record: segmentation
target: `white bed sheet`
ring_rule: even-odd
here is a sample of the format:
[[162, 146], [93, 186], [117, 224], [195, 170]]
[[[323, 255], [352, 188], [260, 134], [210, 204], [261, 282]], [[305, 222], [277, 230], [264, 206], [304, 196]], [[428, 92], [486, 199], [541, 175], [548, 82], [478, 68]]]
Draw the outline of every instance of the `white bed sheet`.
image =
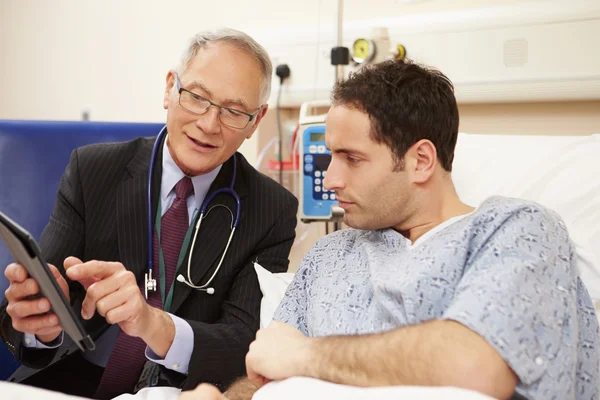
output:
[[436, 400], [440, 399], [451, 400], [494, 400], [490, 397], [473, 391], [449, 387], [429, 387], [407, 386], [380, 387], [366, 388], [335, 384], [311, 378], [296, 377], [278, 382], [272, 382], [264, 386], [254, 395], [253, 400], [277, 400], [281, 399], [292, 400], [329, 400], [333, 399], [356, 400], [384, 400], [391, 399], [414, 400]]
[[[63, 393], [37, 388], [17, 383], [8, 382], [4, 381], [0, 381], [0, 398], [14, 400], [89, 400], [91, 399], [81, 397], [68, 395]], [[179, 399], [180, 390], [176, 388], [166, 387], [155, 387], [140, 390], [136, 395], [127, 394], [116, 397], [115, 399], [122, 400], [175, 400]]]
[[[253, 400], [330, 400], [334, 399], [357, 400], [383, 400], [392, 399], [415, 400], [432, 400], [436, 399], [455, 400], [493, 400], [492, 398], [472, 391], [448, 387], [423, 387], [403, 386], [372, 388], [361, 388], [334, 384], [310, 378], [298, 377], [279, 382], [273, 382], [266, 385], [254, 395]], [[83, 398], [9, 382], [0, 381], [0, 391], [3, 399], [18, 400], [90, 400]], [[161, 387], [157, 388], [143, 389], [135, 395], [119, 395], [115, 400], [178, 400], [180, 389]]]

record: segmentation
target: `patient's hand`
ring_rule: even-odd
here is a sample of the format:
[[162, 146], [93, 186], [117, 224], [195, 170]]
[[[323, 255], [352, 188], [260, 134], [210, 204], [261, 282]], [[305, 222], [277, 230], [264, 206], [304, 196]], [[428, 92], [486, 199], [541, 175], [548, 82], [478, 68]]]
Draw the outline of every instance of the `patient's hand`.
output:
[[180, 400], [227, 400], [222, 394], [216, 387], [206, 383], [202, 383], [196, 387], [197, 388], [192, 391], [181, 392]]
[[268, 327], [257, 332], [256, 339], [250, 346], [246, 359], [248, 378], [259, 387], [272, 380], [280, 380], [296, 376], [310, 376], [311, 359], [312, 355], [311, 350], [312, 339], [304, 336], [300, 331], [282, 322], [274, 321]]

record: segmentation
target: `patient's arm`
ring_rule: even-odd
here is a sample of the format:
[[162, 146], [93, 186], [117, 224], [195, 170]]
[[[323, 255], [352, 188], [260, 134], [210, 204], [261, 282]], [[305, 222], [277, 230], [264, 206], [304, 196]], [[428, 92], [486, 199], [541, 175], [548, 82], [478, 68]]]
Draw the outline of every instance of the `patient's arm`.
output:
[[377, 334], [354, 336], [336, 336], [316, 338], [307, 338], [294, 328], [282, 323], [273, 323], [266, 329], [259, 331], [256, 341], [251, 344], [246, 360], [249, 378], [261, 383], [261, 379], [278, 380], [294, 376], [308, 376], [332, 382], [357, 386], [417, 385], [438, 386], [452, 386], [474, 390], [498, 398], [508, 398], [513, 394], [518, 378], [495, 349], [476, 333], [455, 321], [432, 321], [423, 324], [400, 328], [395, 330]]

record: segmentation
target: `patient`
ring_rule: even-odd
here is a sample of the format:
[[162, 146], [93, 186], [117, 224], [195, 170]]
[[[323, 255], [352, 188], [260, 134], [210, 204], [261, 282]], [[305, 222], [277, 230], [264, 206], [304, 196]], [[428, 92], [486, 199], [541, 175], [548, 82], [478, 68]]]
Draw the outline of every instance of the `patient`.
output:
[[[556, 213], [532, 202], [498, 197], [487, 198], [476, 210], [460, 200], [450, 179], [459, 121], [452, 83], [440, 72], [408, 62], [387, 62], [361, 70], [334, 87], [332, 107], [327, 117], [326, 140], [333, 157], [323, 184], [335, 191], [347, 225], [353, 228], [336, 232], [318, 241], [302, 262], [269, 328], [259, 331], [246, 358], [249, 379], [238, 381], [225, 394], [229, 400], [250, 398], [254, 391], [268, 381], [303, 376], [354, 386], [420, 385], [464, 387], [496, 398], [559, 399], [598, 399], [599, 378], [598, 324], [590, 298], [577, 273], [575, 252], [563, 221]], [[222, 398], [215, 388], [203, 384], [188, 398]]]

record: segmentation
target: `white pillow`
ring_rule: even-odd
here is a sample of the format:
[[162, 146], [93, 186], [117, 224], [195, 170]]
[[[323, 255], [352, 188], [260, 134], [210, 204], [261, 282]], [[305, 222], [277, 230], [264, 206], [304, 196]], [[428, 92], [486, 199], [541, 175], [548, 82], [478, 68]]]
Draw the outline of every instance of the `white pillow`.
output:
[[578, 259], [578, 267], [580, 275], [594, 301], [600, 301], [600, 178], [600, 163], [597, 158], [600, 153], [600, 135], [580, 136], [546, 136], [490, 135], [459, 133], [452, 176], [460, 199], [473, 206], [477, 206], [487, 197], [494, 195], [522, 198], [535, 201], [557, 212], [564, 220], [574, 243]]
[[294, 275], [293, 273], [279, 273], [273, 274], [257, 263], [254, 263], [254, 267], [258, 277], [260, 287], [263, 297], [261, 301], [260, 322], [260, 329], [267, 327], [270, 323], [277, 308], [284, 296], [287, 288], [293, 279]]

